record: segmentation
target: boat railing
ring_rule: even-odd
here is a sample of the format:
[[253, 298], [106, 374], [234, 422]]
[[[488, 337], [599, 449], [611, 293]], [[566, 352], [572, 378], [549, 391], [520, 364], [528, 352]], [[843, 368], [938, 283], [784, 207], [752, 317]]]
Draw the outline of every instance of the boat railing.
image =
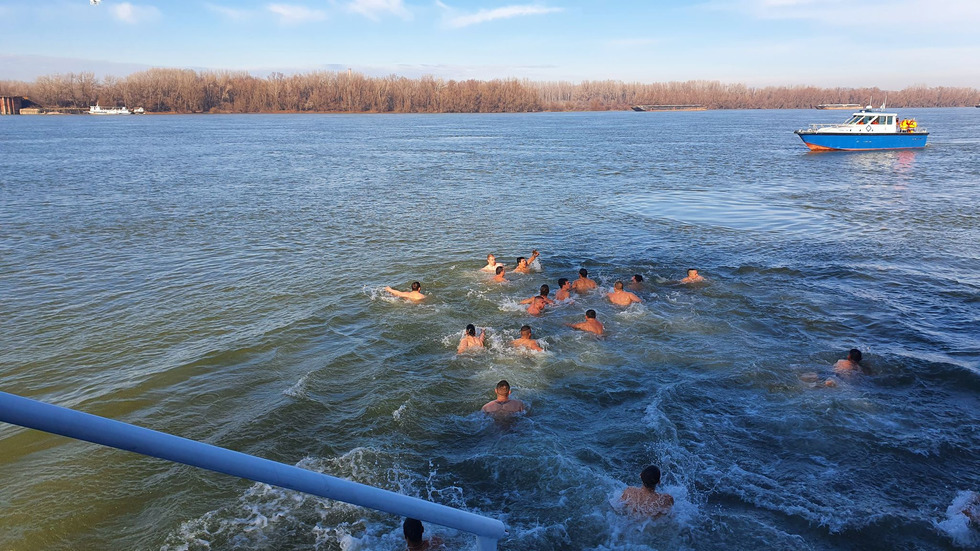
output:
[[7, 393], [0, 391], [0, 421], [188, 465], [361, 506], [403, 517], [409, 517], [477, 535], [479, 551], [495, 551], [499, 540], [507, 536], [505, 525], [499, 520], [412, 497], [192, 440]]

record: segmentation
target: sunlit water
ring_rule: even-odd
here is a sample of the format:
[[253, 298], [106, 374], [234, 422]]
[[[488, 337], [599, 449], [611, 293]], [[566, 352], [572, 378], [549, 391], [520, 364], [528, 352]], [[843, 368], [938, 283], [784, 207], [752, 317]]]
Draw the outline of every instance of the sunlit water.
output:
[[[840, 114], [806, 111], [481, 115], [12, 117], [0, 121], [0, 389], [501, 518], [511, 531], [500, 549], [942, 549], [980, 545], [968, 528], [950, 529], [946, 511], [962, 492], [980, 487], [980, 115], [977, 108], [905, 111], [933, 132], [922, 151], [810, 154], [792, 131], [813, 122], [835, 122]], [[0, 549], [401, 549], [400, 518], [140, 456], [4, 425], [0, 429]], [[597, 292], [530, 319], [518, 302], [585, 266], [605, 289], [637, 272], [648, 280], [643, 304], [620, 310]], [[619, 494], [648, 463], [662, 466], [665, 488], [677, 501], [671, 516], [651, 522], [629, 519], [615, 507]], [[500, 425], [477, 412], [502, 377], [529, 406], [528, 415]], [[493, 286], [479, 269], [489, 251], [510, 265], [537, 247], [544, 271]], [[874, 375], [845, 377], [832, 389], [800, 379], [808, 371], [825, 378], [850, 347], [861, 348]], [[456, 345], [467, 322], [491, 331], [486, 352], [456, 356]], [[507, 345], [528, 322], [547, 351], [521, 354]], [[567, 328], [595, 308], [609, 335], [601, 340]], [[391, 299], [382, 286], [405, 288], [415, 279], [430, 297], [421, 305]], [[451, 549], [472, 549], [474, 537], [429, 524]], [[690, 289], [675, 282], [694, 266], [710, 281]]]

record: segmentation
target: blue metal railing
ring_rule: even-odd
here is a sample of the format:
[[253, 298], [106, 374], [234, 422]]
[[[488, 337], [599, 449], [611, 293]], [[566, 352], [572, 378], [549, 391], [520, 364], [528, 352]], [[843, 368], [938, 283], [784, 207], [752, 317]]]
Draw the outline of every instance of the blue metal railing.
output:
[[479, 551], [494, 551], [499, 540], [507, 536], [507, 530], [501, 521], [434, 503], [238, 452], [172, 435], [6, 393], [0, 391], [0, 421], [180, 463], [341, 501], [405, 517], [409, 517], [477, 535]]

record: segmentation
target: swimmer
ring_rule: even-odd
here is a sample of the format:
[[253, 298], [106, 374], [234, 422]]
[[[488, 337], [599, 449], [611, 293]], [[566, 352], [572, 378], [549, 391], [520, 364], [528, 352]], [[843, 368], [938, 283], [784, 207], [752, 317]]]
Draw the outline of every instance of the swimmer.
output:
[[403, 524], [403, 532], [406, 542], [408, 551], [420, 551], [439, 548], [442, 548], [442, 540], [434, 536], [428, 540], [423, 539], [424, 527], [419, 520], [411, 518], [406, 518]]
[[588, 278], [588, 272], [585, 268], [579, 269], [579, 277], [572, 285], [572, 290], [579, 294], [584, 294], [597, 288], [597, 283], [593, 280]]
[[521, 301], [521, 304], [529, 304], [527, 311], [531, 315], [540, 315], [544, 310], [545, 306], [554, 304], [554, 301], [548, 298], [550, 291], [549, 285], [545, 284], [540, 287], [540, 294], [525, 300]]
[[481, 330], [479, 337], [476, 334], [475, 326], [472, 324], [468, 324], [465, 329], [464, 335], [461, 339], [457, 349], [458, 354], [470, 349], [475, 348], [484, 349], [485, 334], [485, 330]]
[[628, 286], [633, 291], [644, 291], [643, 276], [639, 274], [634, 274], [631, 279], [631, 281]]
[[486, 404], [482, 407], [482, 412], [490, 414], [512, 414], [524, 412], [525, 410], [524, 404], [519, 400], [509, 398], [511, 391], [509, 383], [505, 379], [497, 383], [495, 389], [496, 399]]
[[626, 487], [620, 499], [630, 512], [635, 515], [649, 516], [654, 518], [667, 513], [674, 504], [674, 498], [668, 494], [656, 492], [656, 486], [660, 483], [661, 473], [658, 467], [652, 465], [645, 468], [641, 473], [642, 487]]
[[641, 303], [642, 301], [637, 295], [631, 292], [623, 290], [623, 281], [616, 281], [614, 285], [614, 291], [607, 295], [610, 301], [614, 304], [620, 306], [628, 306], [633, 303]]
[[574, 329], [593, 333], [600, 336], [604, 334], [604, 329], [603, 324], [596, 319], [597, 315], [595, 310], [589, 309], [585, 314], [586, 321], [573, 324], [565, 324]]
[[969, 523], [971, 523], [976, 528], [980, 529], [980, 493], [974, 492], [969, 492], [964, 507], [961, 512], [967, 517]]
[[[860, 349], [851, 349], [848, 353], [847, 358], [839, 360], [834, 364], [833, 369], [836, 375], [840, 375], [858, 372], [859, 371], [865, 373], [870, 374], [870, 370], [861, 365], [862, 355]], [[837, 387], [837, 380], [833, 377], [825, 380], [824, 385], [828, 387]]]
[[846, 359], [838, 360], [833, 367], [834, 371], [840, 373], [855, 372], [864, 369], [860, 364], [862, 358], [862, 354], [860, 350], [855, 348], [849, 351]]
[[693, 283], [697, 283], [707, 281], [703, 276], [699, 275], [698, 270], [693, 268], [687, 270], [687, 276], [679, 281], [679, 283], [686, 284]]
[[496, 268], [503, 265], [500, 263], [496, 262], [494, 254], [487, 254], [487, 265], [482, 268], [481, 267], [481, 271], [492, 273], [496, 273]]
[[388, 286], [384, 288], [387, 292], [397, 297], [417, 302], [422, 300], [426, 297], [421, 292], [421, 282], [416, 281], [411, 284], [411, 291], [407, 292], [394, 289]]
[[517, 348], [526, 348], [535, 351], [543, 351], [543, 349], [536, 340], [532, 338], [532, 331], [530, 325], [523, 325], [520, 329], [521, 337], [512, 341], [513, 346]]
[[523, 257], [517, 257], [517, 266], [512, 270], [516, 273], [520, 273], [525, 274], [530, 273], [530, 264], [534, 262], [538, 258], [539, 254], [537, 250], [533, 250], [530, 258], [526, 259]]
[[568, 280], [567, 278], [559, 278], [558, 281], [559, 289], [556, 293], [555, 301], [562, 301], [570, 299], [571, 295], [572, 284]]
[[496, 267], [495, 271], [495, 275], [492, 281], [498, 283], [503, 283], [509, 281], [505, 279], [505, 267], [501, 265]]

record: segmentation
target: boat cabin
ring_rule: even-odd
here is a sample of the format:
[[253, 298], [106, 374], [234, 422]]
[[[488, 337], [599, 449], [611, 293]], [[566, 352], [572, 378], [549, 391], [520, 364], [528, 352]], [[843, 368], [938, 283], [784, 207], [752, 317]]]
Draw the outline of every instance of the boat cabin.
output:
[[878, 124], [895, 125], [896, 114], [870, 113], [862, 111], [854, 114], [844, 124], [864, 125], [867, 124]]

